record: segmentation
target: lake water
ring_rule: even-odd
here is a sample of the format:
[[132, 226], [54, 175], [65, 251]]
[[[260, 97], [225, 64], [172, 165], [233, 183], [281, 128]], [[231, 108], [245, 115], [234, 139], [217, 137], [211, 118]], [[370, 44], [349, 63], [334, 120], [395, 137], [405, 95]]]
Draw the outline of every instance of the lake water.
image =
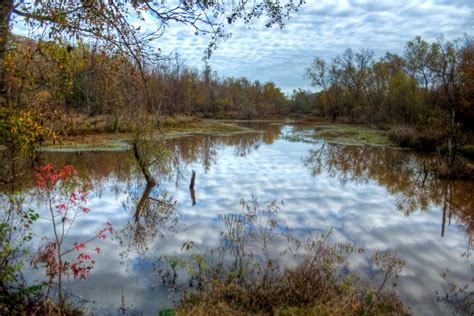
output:
[[[116, 315], [122, 307], [130, 314], [156, 315], [160, 309], [172, 307], [178, 296], [160, 286], [160, 279], [153, 272], [160, 256], [180, 254], [181, 245], [189, 239], [202, 249], [217, 247], [223, 225], [218, 219], [219, 214], [240, 211], [240, 199], [250, 199], [253, 194], [262, 205], [275, 200], [285, 202], [281, 214], [294, 234], [303, 236], [309, 228], [324, 233], [334, 228], [329, 242], [351, 242], [366, 250], [366, 255], [350, 255], [350, 269], [367, 276], [372, 270], [370, 255], [379, 250], [393, 249], [406, 263], [395, 288], [414, 314], [427, 315], [448, 313], [446, 306], [438, 302], [436, 292], [444, 293], [447, 284], [440, 274], [449, 268], [449, 280], [473, 286], [473, 259], [462, 255], [471, 250], [474, 227], [474, 183], [463, 181], [440, 181], [425, 173], [423, 163], [433, 158], [408, 151], [376, 147], [329, 144], [322, 141], [290, 141], [284, 136], [292, 134], [293, 126], [267, 123], [241, 123], [258, 131], [227, 136], [197, 135], [175, 138], [168, 141], [180, 163], [179, 172], [166, 176], [156, 174], [159, 184], [151, 189], [150, 197], [176, 201], [175, 211], [153, 217], [152, 213], [136, 221], [134, 215], [147, 183], [133, 162], [131, 152], [57, 153], [42, 154], [41, 160], [60, 166], [71, 163], [91, 183], [89, 207], [92, 211], [77, 223], [68, 237], [70, 241], [88, 239], [109, 221], [115, 229], [114, 238], [93, 242], [104, 250], [96, 258], [97, 263], [86, 280], [68, 280], [65, 285], [72, 296], [85, 302], [91, 313]], [[36, 236], [51, 235], [51, 222], [41, 220], [33, 226]], [[196, 170], [195, 199], [194, 204], [188, 187], [192, 170]], [[41, 214], [44, 210], [42, 202], [31, 200], [30, 205]], [[41, 279], [40, 271], [27, 271], [28, 279]], [[26, 184], [23, 191], [27, 196], [31, 190]]]

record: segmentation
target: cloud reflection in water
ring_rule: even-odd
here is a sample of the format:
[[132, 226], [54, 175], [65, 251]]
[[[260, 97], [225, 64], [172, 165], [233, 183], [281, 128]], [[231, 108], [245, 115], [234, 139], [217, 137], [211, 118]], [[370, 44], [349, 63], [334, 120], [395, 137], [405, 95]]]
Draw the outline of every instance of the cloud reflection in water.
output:
[[[161, 192], [168, 192], [171, 199], [176, 201], [178, 223], [169, 231], [163, 224], [154, 227], [158, 230], [143, 240], [146, 247], [133, 249], [133, 242], [124, 247], [119, 238], [101, 245], [104, 250], [88, 280], [69, 282], [68, 286], [73, 293], [96, 303], [94, 309], [103, 312], [107, 310], [114, 315], [122, 303], [122, 290], [128, 305], [147, 314], [173, 304], [163, 289], [155, 288], [159, 280], [152, 275], [153, 263], [162, 254], [172, 255], [178, 253], [184, 240], [192, 240], [203, 249], [218, 246], [218, 231], [224, 227], [217, 219], [218, 214], [239, 210], [239, 201], [254, 194], [263, 206], [266, 201], [279, 200], [284, 201], [285, 206], [282, 212], [287, 224], [297, 234], [303, 235], [309, 227], [324, 233], [334, 226], [333, 242], [352, 242], [372, 253], [377, 250], [394, 249], [406, 263], [398, 284], [399, 293], [411, 306], [414, 314], [431, 314], [436, 311], [435, 290], [442, 290], [443, 281], [440, 274], [446, 267], [455, 272], [455, 281], [464, 282], [472, 277], [470, 267], [460, 255], [466, 248], [466, 234], [472, 234], [473, 223], [468, 220], [473, 210], [473, 184], [468, 182], [447, 183], [430, 177], [425, 179], [422, 188], [417, 167], [422, 158], [410, 152], [378, 148], [327, 145], [290, 142], [277, 138], [282, 126], [273, 126], [270, 135], [259, 133], [216, 137], [203, 135], [170, 140], [168, 145], [177, 152], [182, 162], [182, 179], [177, 183], [172, 179], [162, 177], [160, 186], [149, 190], [149, 196], [159, 198]], [[136, 204], [146, 189], [144, 181], [130, 163], [124, 166], [124, 158], [100, 157], [111, 153], [82, 154], [79, 162], [72, 154], [46, 157], [65, 162], [75, 159], [80, 169], [92, 179], [94, 193], [89, 205], [92, 211], [90, 217], [78, 224], [70, 240], [80, 239], [109, 220], [119, 232], [133, 227]], [[349, 263], [362, 274], [370, 273], [371, 267], [367, 259], [354, 256]], [[189, 188], [190, 170], [196, 170], [196, 205], [192, 206]], [[444, 193], [449, 191], [452, 195], [449, 203], [456, 206], [443, 211]], [[37, 235], [48, 234], [48, 225], [37, 224]], [[108, 167], [95, 164], [105, 159]], [[161, 210], [149, 208], [150, 214]]]

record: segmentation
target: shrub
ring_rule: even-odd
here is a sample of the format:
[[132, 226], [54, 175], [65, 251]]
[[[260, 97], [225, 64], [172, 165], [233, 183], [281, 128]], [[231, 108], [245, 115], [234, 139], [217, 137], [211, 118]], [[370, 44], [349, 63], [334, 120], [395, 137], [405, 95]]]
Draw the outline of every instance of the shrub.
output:
[[442, 138], [442, 135], [438, 132], [427, 129], [419, 130], [409, 126], [397, 126], [391, 128], [388, 133], [389, 139], [393, 141], [402, 147], [405, 147], [423, 151], [435, 151], [439, 142]]

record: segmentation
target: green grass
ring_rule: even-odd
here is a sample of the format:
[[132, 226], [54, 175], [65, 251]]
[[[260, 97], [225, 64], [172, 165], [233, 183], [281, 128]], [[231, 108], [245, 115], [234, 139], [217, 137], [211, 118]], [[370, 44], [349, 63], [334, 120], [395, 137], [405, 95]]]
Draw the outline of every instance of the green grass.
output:
[[328, 141], [340, 143], [358, 144], [371, 145], [387, 145], [385, 146], [395, 145], [390, 140], [386, 132], [367, 127], [360, 126], [340, 125], [334, 126], [321, 126], [317, 128], [314, 137], [318, 138], [322, 138]]
[[[334, 143], [350, 145], [361, 145], [384, 146], [396, 146], [396, 144], [390, 140], [386, 131], [376, 129], [364, 126], [340, 124], [328, 125], [316, 125], [307, 126], [313, 128], [314, 132], [310, 134], [304, 133], [303, 139], [322, 139], [330, 143]], [[294, 134], [297, 135], [302, 132], [297, 129]], [[291, 136], [296, 140], [299, 138], [296, 136]], [[303, 128], [306, 128], [306, 124]]]

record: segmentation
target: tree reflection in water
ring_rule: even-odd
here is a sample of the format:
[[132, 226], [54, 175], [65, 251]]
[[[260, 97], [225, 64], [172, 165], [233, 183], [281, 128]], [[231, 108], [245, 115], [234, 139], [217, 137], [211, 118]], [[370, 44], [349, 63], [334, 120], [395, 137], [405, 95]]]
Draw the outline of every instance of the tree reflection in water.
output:
[[352, 182], [361, 184], [373, 181], [386, 188], [388, 192], [395, 195], [397, 200], [396, 207], [408, 216], [418, 210], [425, 211], [429, 210], [431, 205], [440, 205], [442, 209], [442, 214], [440, 234], [444, 237], [446, 224], [450, 224], [453, 216], [456, 215], [466, 226], [466, 232], [471, 236], [474, 232], [474, 183], [466, 181], [456, 181], [439, 179], [430, 171], [428, 166], [434, 157], [418, 154], [408, 151], [366, 146], [351, 146], [335, 144], [323, 143], [315, 146], [304, 160], [305, 165], [310, 169], [313, 175], [317, 176], [324, 173], [331, 177], [338, 178], [342, 183]]
[[[210, 170], [211, 166], [217, 162], [217, 156], [219, 149], [226, 147], [232, 147], [236, 156], [246, 156], [256, 150], [263, 144], [272, 144], [280, 135], [282, 126], [265, 123], [242, 123], [242, 125], [256, 129], [258, 131], [225, 135], [211, 135], [205, 134], [187, 135], [183, 137], [167, 138], [165, 146], [173, 153], [174, 161], [179, 161], [180, 167], [184, 167], [191, 163], [198, 163], [202, 164], [206, 172]], [[42, 164], [51, 163], [57, 166], [72, 165], [78, 170], [82, 177], [86, 178], [92, 184], [94, 192], [100, 195], [111, 182], [118, 183], [130, 182], [134, 178], [138, 177], [139, 171], [136, 167], [132, 153], [128, 151], [92, 151], [88, 152], [40, 152], [37, 163]], [[31, 164], [26, 164], [18, 172], [25, 175], [16, 181], [15, 190], [20, 191], [33, 187]], [[0, 192], [9, 191], [9, 187], [1, 184], [7, 180], [8, 175], [1, 173], [5, 170], [0, 170]], [[2, 156], [3, 151], [0, 151], [0, 163], [4, 163], [6, 158]], [[117, 181], [108, 181], [113, 177]]]
[[173, 231], [178, 221], [178, 213], [175, 207], [175, 202], [168, 196], [168, 192], [164, 191], [159, 192], [156, 196], [152, 197], [153, 188], [156, 186], [151, 183], [147, 183], [140, 196], [131, 196], [124, 205], [125, 209], [132, 215], [130, 219], [117, 234], [120, 243], [126, 252], [135, 251], [141, 255], [144, 255], [152, 243], [157, 237], [162, 238], [165, 233]]
[[[132, 250], [142, 255], [148, 250], [156, 238], [161, 238], [167, 233], [175, 231], [178, 220], [178, 211], [167, 191], [159, 191], [153, 197], [153, 192], [160, 187], [149, 182], [142, 190], [142, 185], [137, 183], [133, 184], [133, 180], [128, 182], [128, 198], [124, 207], [132, 216], [122, 229], [117, 236], [123, 249], [122, 255], [127, 256]], [[247, 155], [254, 150], [258, 149], [265, 135], [265, 142], [270, 142], [279, 135], [281, 128], [278, 126], [272, 129], [272, 136], [268, 136], [267, 133], [249, 133], [223, 136], [197, 135], [186, 137], [167, 139], [166, 148], [172, 152], [175, 160], [180, 162], [166, 175], [151, 169], [152, 173], [161, 179], [174, 177], [177, 185], [182, 175], [181, 168], [190, 163], [201, 162], [206, 172], [216, 162], [218, 149], [228, 145], [235, 148], [234, 154], [240, 156]], [[189, 188], [193, 207], [196, 202], [196, 194], [194, 188]], [[143, 192], [140, 196], [132, 192]], [[134, 179], [141, 179], [135, 175]]]
[[234, 154], [237, 156], [245, 156], [258, 149], [263, 140], [263, 133], [244, 133], [246, 134], [241, 134], [222, 136], [200, 135], [196, 135], [189, 137], [185, 137], [175, 138], [167, 140], [167, 148], [173, 151], [178, 160], [179, 159], [180, 163], [188, 164], [194, 162], [198, 162], [202, 164], [206, 172], [210, 170], [211, 166], [217, 162], [217, 156], [218, 150], [227, 146], [234, 148]]
[[[459, 181], [439, 179], [429, 170], [429, 165], [435, 158], [431, 156], [421, 155], [414, 152], [365, 146], [350, 146], [334, 144], [321, 143], [311, 150], [304, 160], [305, 165], [310, 169], [313, 176], [325, 174], [337, 178], [343, 183], [352, 182], [361, 184], [373, 181], [382, 186], [390, 193], [396, 196], [396, 207], [407, 216], [419, 211], [428, 211], [435, 205], [441, 207], [440, 234], [443, 239], [446, 233], [446, 226], [451, 224], [454, 217], [465, 226], [466, 240], [466, 250], [459, 255], [469, 264], [468, 270], [474, 271], [474, 267], [469, 261], [474, 245], [474, 183], [470, 181]], [[466, 280], [460, 283], [453, 281], [448, 267], [443, 271], [438, 271], [446, 282], [443, 286], [444, 293], [436, 293], [437, 301], [445, 304], [450, 312], [461, 314], [471, 314], [474, 310], [474, 293], [468, 285], [474, 280]]]
[[[134, 250], [141, 253], [145, 252], [156, 237], [163, 234], [176, 224], [177, 218], [177, 213], [167, 191], [153, 193], [159, 187], [144, 183], [140, 184], [141, 174], [133, 160], [133, 156], [130, 151], [116, 152], [72, 152], [42, 153], [39, 157], [39, 162], [50, 162], [59, 166], [68, 164], [76, 166], [84, 180], [90, 182], [93, 193], [99, 197], [106, 191], [114, 191], [117, 197], [125, 195], [127, 200], [124, 206], [131, 217], [118, 236], [121, 243], [127, 251]], [[201, 163], [205, 171], [209, 171], [212, 165], [217, 163], [217, 152], [226, 146], [234, 148], [234, 156], [245, 156], [258, 149], [262, 143], [271, 144], [280, 134], [281, 126], [275, 125], [261, 124], [256, 127], [261, 131], [230, 135], [196, 135], [166, 139], [166, 148], [172, 152], [175, 161], [179, 161], [179, 165], [175, 165], [169, 174], [162, 174], [160, 168], [151, 167], [151, 171], [159, 180], [169, 179], [171, 174], [176, 180], [176, 186], [182, 175], [182, 169], [192, 163]], [[30, 176], [25, 176], [24, 181], [19, 181], [15, 184], [17, 189], [26, 191], [34, 185]], [[190, 191], [192, 205], [196, 203], [196, 192]], [[26, 166], [24, 171], [27, 175], [31, 173], [30, 166]], [[9, 189], [0, 187], [1, 191]]]

